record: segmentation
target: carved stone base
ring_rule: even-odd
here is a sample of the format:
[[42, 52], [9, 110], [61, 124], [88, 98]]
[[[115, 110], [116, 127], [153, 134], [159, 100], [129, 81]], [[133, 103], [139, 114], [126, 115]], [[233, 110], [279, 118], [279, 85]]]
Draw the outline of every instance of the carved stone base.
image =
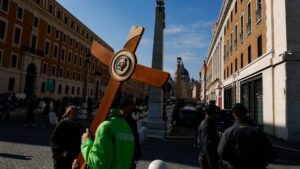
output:
[[167, 133], [167, 129], [166, 122], [162, 121], [163, 120], [153, 119], [147, 119], [149, 120], [142, 121], [142, 126], [147, 128], [147, 137], [154, 138], [163, 138], [165, 137]]

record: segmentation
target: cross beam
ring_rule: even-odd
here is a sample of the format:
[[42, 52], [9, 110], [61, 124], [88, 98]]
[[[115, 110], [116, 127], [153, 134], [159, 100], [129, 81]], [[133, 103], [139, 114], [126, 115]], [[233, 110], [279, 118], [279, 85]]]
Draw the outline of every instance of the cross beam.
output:
[[[101, 102], [94, 118], [89, 129], [93, 138], [97, 129], [97, 128], [105, 119], [118, 92], [123, 81], [130, 79], [138, 81], [160, 88], [165, 84], [169, 77], [169, 73], [137, 64], [135, 53], [139, 43], [144, 31], [144, 28], [139, 26], [133, 26], [130, 31], [128, 38], [125, 44], [123, 49], [114, 54], [114, 53], [96, 41], [93, 41], [92, 48], [91, 47], [92, 55], [94, 56], [101, 62], [105, 65], [108, 66], [112, 77], [111, 77], [109, 82], [106, 88]], [[85, 163], [81, 153], [78, 157], [79, 164], [81, 169], [85, 168]]]

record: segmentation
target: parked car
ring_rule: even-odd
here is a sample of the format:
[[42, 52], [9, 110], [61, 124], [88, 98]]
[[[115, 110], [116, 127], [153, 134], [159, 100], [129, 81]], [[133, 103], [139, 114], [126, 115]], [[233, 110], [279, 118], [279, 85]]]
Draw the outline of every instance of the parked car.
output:
[[201, 119], [201, 115], [199, 111], [197, 111], [197, 109], [195, 107], [191, 106], [185, 106], [180, 110], [179, 114], [179, 118], [178, 121], [179, 125], [195, 127], [200, 123]]

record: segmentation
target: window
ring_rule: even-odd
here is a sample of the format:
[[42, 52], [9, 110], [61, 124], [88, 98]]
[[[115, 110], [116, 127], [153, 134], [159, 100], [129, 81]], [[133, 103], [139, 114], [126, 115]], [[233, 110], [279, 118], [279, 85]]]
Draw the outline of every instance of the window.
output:
[[40, 5], [40, 0], [36, 0], [36, 4]]
[[70, 50], [68, 53], [68, 63], [71, 63], [72, 54]]
[[70, 25], [73, 30], [74, 28], [74, 22], [72, 20]]
[[234, 31], [234, 49], [237, 50], [237, 35], [238, 37], [237, 32], [237, 26], [236, 24]]
[[237, 12], [237, 0], [235, 3], [235, 15]]
[[4, 53], [2, 49], [0, 49], [0, 66], [2, 64], [3, 58]]
[[24, 12], [23, 8], [19, 7], [17, 9], [16, 18], [21, 21], [23, 20], [23, 14]]
[[74, 72], [73, 71], [72, 80], [75, 80], [76, 73]]
[[47, 74], [48, 64], [47, 63], [43, 63], [42, 74]]
[[1, 9], [2, 11], [7, 12], [8, 12], [9, 6], [9, 0], [2, 0], [1, 2], [0, 0]]
[[62, 86], [63, 85], [59, 84], [58, 89], [58, 94], [61, 94], [62, 90]]
[[243, 52], [241, 55], [241, 68], [243, 68], [243, 59], [244, 61], [243, 56]]
[[80, 73], [78, 71], [77, 76], [77, 80], [80, 81], [81, 77]]
[[15, 25], [14, 34], [13, 43], [17, 45], [21, 45], [20, 44], [22, 33], [22, 31], [20, 27], [16, 26]]
[[261, 19], [262, 17], [262, 0], [256, 0], [256, 21], [258, 24]]
[[260, 57], [262, 54], [262, 35], [260, 35], [257, 40], [257, 57]]
[[237, 57], [235, 60], [235, 73], [237, 70]]
[[44, 52], [45, 56], [48, 56], [49, 55], [50, 47], [50, 43], [47, 39], [45, 42], [45, 47]]
[[226, 79], [226, 70], [224, 70], [224, 79]]
[[32, 35], [31, 42], [31, 52], [34, 53], [35, 53], [37, 42], [37, 36], [36, 35]]
[[231, 23], [233, 20], [233, 15], [232, 17], [233, 13], [231, 10], [230, 21]]
[[66, 72], [66, 78], [69, 78], [70, 77], [69, 74], [70, 71], [68, 69]]
[[79, 66], [82, 67], [83, 67], [82, 62], [82, 57], [80, 57], [79, 60]]
[[61, 60], [64, 61], [65, 59], [65, 51], [64, 47], [61, 51]]
[[231, 74], [233, 74], [233, 64], [231, 62], [231, 69], [230, 67], [231, 71]]
[[66, 86], [65, 89], [65, 94], [68, 95], [69, 91], [69, 86]]
[[14, 91], [15, 85], [15, 78], [9, 78], [8, 89], [8, 91]]
[[61, 13], [58, 9], [57, 13], [57, 17], [60, 21], [61, 17]]
[[60, 31], [58, 30], [56, 30], [56, 34], [55, 35], [56, 39], [59, 39]]
[[49, 4], [48, 8], [48, 12], [51, 13], [53, 12], [53, 8], [52, 4]]
[[66, 15], [64, 18], [64, 23], [67, 24], [68, 24], [68, 17]]
[[72, 86], [72, 90], [71, 94], [74, 95], [75, 88], [76, 87]]
[[77, 95], [80, 95], [80, 87], [77, 87]]
[[38, 28], [39, 24], [39, 17], [38, 19], [35, 15], [33, 25], [35, 28]]
[[12, 54], [11, 56], [10, 67], [17, 68], [18, 57], [17, 54]]
[[46, 84], [47, 83], [43, 82], [41, 84], [41, 93], [45, 93]]
[[230, 37], [230, 54], [232, 54], [233, 46], [233, 32], [231, 32]]
[[227, 67], [227, 77], [229, 77], [229, 67]]
[[54, 58], [57, 58], [58, 56], [58, 45], [55, 44], [54, 47], [54, 55], [53, 53]]
[[51, 25], [48, 24], [47, 27], [47, 34], [50, 35], [51, 33]]
[[50, 75], [55, 76], [56, 74], [56, 66], [54, 64], [52, 67], [52, 74]]
[[63, 41], [65, 44], [67, 37], [67, 35], [65, 34], [63, 34]]
[[247, 20], [247, 30], [249, 34], [251, 31], [251, 1], [249, 1], [247, 8], [248, 19]]
[[251, 52], [251, 44], [248, 48], [248, 64], [251, 63], [252, 60], [251, 55], [252, 55]]
[[72, 46], [72, 43], [73, 41], [71, 37], [69, 39], [69, 45]]
[[63, 77], [63, 68], [60, 68], [59, 73], [60, 76], [58, 77]]
[[243, 40], [243, 33], [244, 21], [244, 17], [245, 16], [241, 15], [240, 20], [240, 41], [242, 44]]
[[226, 49], [226, 44], [224, 44], [224, 60], [226, 60], [226, 51], [227, 47]]
[[74, 58], [73, 63], [75, 66], [77, 63], [77, 54], [74, 54]]
[[7, 23], [7, 22], [3, 20], [2, 21], [0, 17], [0, 41], [4, 41], [6, 37]]

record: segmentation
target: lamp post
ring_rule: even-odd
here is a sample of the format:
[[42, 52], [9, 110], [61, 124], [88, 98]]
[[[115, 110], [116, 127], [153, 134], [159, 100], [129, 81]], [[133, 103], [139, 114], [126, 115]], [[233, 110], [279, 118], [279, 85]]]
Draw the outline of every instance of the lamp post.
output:
[[176, 98], [180, 98], [181, 96], [181, 63], [182, 59], [181, 57], [177, 57], [177, 72], [176, 87]]
[[85, 64], [85, 77], [83, 85], [82, 98], [84, 100], [85, 100], [88, 94], [88, 75], [89, 65], [91, 61], [91, 55], [90, 51], [87, 55], [86, 53]]

